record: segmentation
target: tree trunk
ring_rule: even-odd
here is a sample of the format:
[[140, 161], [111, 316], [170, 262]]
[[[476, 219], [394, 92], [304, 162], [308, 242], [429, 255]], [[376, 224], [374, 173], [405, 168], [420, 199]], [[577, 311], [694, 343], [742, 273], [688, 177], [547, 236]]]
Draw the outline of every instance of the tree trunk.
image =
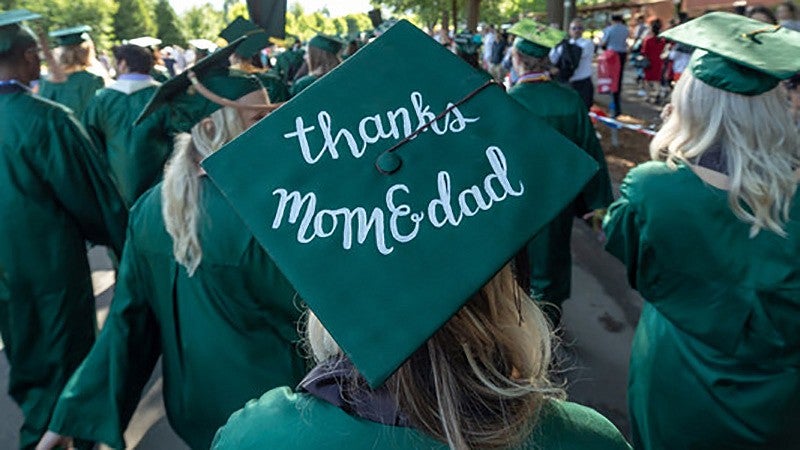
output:
[[[564, 0], [547, 0], [547, 17], [548, 25], [553, 24], [557, 24], [561, 28], [563, 25], [565, 15], [564, 6]], [[571, 0], [572, 3], [576, 0]]]
[[481, 0], [468, 0], [467, 5], [467, 28], [469, 32], [476, 32], [479, 19], [480, 3]]
[[449, 14], [448, 12], [445, 8], [442, 12], [441, 21], [442, 25], [442, 29], [446, 31], [444, 32], [449, 32]]
[[452, 0], [452, 5], [451, 3], [452, 9], [452, 22], [454, 34], [458, 32], [458, 0]]

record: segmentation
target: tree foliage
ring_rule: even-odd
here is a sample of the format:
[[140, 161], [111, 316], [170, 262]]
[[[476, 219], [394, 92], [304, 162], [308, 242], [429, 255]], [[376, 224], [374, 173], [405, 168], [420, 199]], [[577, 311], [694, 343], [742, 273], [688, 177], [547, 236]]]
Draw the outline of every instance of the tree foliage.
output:
[[114, 17], [114, 29], [117, 40], [131, 39], [144, 36], [153, 36], [157, 34], [157, 28], [152, 13], [153, 9], [151, 4], [145, 0], [118, 0], [118, 10]]
[[24, 8], [43, 15], [43, 19], [35, 22], [42, 24], [49, 31], [81, 25], [87, 25], [92, 27], [91, 35], [98, 49], [107, 49], [114, 39], [113, 18], [118, 6], [116, 1], [112, 0], [2, 0], [2, 10]]
[[199, 6], [195, 6], [185, 11], [181, 18], [185, 35], [188, 39], [195, 39], [200, 38], [215, 41], [219, 33], [226, 25], [222, 11], [216, 10], [209, 2]]
[[179, 45], [184, 46], [186, 39], [183, 33], [182, 26], [174, 10], [167, 0], [158, 0], [155, 6], [155, 21], [157, 29], [157, 37], [163, 41], [164, 45]]

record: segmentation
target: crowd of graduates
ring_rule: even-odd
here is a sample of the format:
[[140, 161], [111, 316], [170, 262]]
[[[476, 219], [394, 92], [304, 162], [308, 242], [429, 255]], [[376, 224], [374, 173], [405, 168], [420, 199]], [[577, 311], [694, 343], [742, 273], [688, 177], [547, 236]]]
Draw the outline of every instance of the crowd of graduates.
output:
[[[646, 299], [632, 348], [628, 393], [633, 449], [796, 449], [800, 444], [800, 204], [795, 194], [800, 175], [800, 136], [781, 83], [800, 73], [800, 32], [729, 13], [709, 13], [663, 31], [651, 25], [650, 34], [692, 50], [649, 151], [653, 160], [629, 171], [615, 199], [602, 148], [587, 112], [592, 102], [592, 43], [582, 38], [582, 20], [573, 20], [568, 33], [526, 18], [505, 30], [514, 39], [501, 51], [514, 75], [504, 88], [498, 37], [465, 33], [454, 36], [453, 51], [406, 21], [387, 21], [366, 41], [319, 34], [306, 43], [283, 41], [286, 48], [266, 59], [270, 36], [241, 16], [219, 33], [228, 44], [184, 67], [160, 72], [157, 42], [135, 39], [114, 48], [113, 81], [94, 71], [90, 28], [53, 31], [58, 48], [52, 53], [46, 36], [28, 28], [41, 17], [21, 9], [0, 14], [0, 233], [0, 330], [10, 368], [8, 391], [24, 415], [19, 448], [92, 448], [98, 443], [125, 449], [124, 433], [160, 357], [168, 423], [186, 444], [196, 449], [441, 448], [631, 449], [631, 445], [612, 423], [591, 408], [570, 402], [552, 372], [563, 303], [571, 295], [571, 231], [575, 217], [593, 221], [608, 251], [625, 263], [630, 284]], [[118, 272], [108, 317], [98, 333], [86, 244], [106, 246]], [[612, 52], [628, 53], [629, 29], [608, 29], [601, 43]], [[558, 63], [571, 51], [567, 43], [579, 48], [571, 68]]]

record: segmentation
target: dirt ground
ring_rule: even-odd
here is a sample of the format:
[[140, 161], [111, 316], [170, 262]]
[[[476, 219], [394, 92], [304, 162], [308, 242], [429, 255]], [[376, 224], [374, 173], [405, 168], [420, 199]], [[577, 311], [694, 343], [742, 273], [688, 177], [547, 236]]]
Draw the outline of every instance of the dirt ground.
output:
[[612, 130], [603, 124], [596, 124], [595, 127], [601, 136], [600, 142], [605, 154], [610, 176], [613, 184], [618, 185], [630, 169], [643, 162], [650, 160], [649, 153], [649, 149], [650, 137], [646, 135], [630, 130], [623, 129], [617, 130], [619, 146], [612, 146], [611, 134]]

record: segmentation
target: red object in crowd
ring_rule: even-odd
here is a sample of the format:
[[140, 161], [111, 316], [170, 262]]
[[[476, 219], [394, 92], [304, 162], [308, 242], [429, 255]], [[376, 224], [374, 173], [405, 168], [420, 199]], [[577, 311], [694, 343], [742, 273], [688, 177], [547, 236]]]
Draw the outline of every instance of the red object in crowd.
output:
[[597, 64], [597, 93], [602, 94], [612, 94], [617, 92], [620, 73], [620, 59], [618, 54], [611, 50], [606, 50], [598, 57]]

